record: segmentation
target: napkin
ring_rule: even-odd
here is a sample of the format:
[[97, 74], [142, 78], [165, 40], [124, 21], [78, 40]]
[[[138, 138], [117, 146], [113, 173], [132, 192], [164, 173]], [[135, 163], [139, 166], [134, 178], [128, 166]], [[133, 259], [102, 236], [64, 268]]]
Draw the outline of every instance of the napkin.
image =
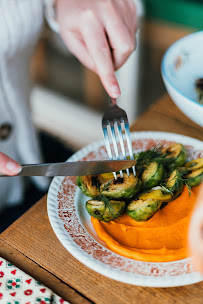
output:
[[43, 285], [41, 283], [25, 273], [4, 259], [0, 257], [0, 303], [5, 304], [65, 304], [71, 304], [60, 297], [54, 293], [50, 289]]

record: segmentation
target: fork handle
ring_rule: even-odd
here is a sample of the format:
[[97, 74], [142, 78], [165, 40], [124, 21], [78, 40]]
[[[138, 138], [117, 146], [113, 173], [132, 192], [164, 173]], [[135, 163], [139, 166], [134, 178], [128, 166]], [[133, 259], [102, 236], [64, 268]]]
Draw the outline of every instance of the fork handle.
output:
[[115, 98], [111, 98], [110, 96], [110, 102], [109, 100], [110, 106], [118, 105], [117, 104], [116, 99]]

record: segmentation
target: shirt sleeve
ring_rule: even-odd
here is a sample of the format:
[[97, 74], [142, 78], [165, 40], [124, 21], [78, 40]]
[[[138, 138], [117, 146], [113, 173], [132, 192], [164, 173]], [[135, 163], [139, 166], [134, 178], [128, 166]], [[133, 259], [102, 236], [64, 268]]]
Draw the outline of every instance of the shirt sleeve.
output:
[[44, 11], [46, 20], [49, 26], [54, 32], [59, 33], [59, 25], [56, 19], [55, 6], [55, 0], [43, 0], [44, 2]]

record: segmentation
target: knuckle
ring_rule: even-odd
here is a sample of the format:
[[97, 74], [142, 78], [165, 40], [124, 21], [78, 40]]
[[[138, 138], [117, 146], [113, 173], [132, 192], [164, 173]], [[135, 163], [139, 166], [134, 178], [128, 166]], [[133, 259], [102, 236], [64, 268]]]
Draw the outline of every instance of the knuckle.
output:
[[127, 43], [123, 43], [121, 49], [122, 56], [123, 55], [128, 55], [132, 53], [135, 49], [135, 42], [133, 41], [131, 41]]
[[113, 6], [113, 1], [111, 0], [101, 0], [101, 3], [109, 6]]
[[135, 0], [129, 0], [129, 2], [132, 12], [135, 13], [136, 11], [136, 5], [134, 1]]
[[102, 1], [101, 5], [102, 4], [104, 10], [108, 12], [109, 12], [110, 16], [111, 14], [112, 16], [117, 14], [116, 7], [116, 2], [111, 0], [102, 0], [101, 3]]
[[82, 20], [85, 22], [94, 20], [92, 21], [94, 21], [98, 18], [96, 18], [96, 14], [94, 10], [87, 8], [89, 9], [84, 10], [81, 14], [82, 14], [81, 18], [82, 16]]
[[114, 86], [118, 85], [117, 84], [117, 81], [114, 74], [114, 71], [108, 72], [110, 71], [105, 71], [107, 72], [100, 73], [99, 75], [101, 79], [104, 82], [102, 83], [106, 83], [109, 87], [109, 85]]
[[98, 51], [101, 55], [101, 56], [105, 58], [105, 60], [108, 60], [110, 57], [109, 51], [107, 47], [103, 47], [102, 45], [100, 46], [98, 46]]

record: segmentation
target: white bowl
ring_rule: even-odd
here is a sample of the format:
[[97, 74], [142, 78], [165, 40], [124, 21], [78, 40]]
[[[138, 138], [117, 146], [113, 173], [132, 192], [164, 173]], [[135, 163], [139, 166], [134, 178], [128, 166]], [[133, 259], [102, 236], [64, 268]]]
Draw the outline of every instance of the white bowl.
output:
[[199, 78], [203, 78], [203, 31], [199, 31], [191, 34], [177, 41], [172, 45], [169, 48], [166, 52], [162, 60], [161, 69], [162, 76], [167, 90], [169, 94], [175, 103], [185, 115], [198, 124], [203, 127], [203, 105], [198, 103], [198, 97], [197, 93], [195, 89], [195, 81]]

